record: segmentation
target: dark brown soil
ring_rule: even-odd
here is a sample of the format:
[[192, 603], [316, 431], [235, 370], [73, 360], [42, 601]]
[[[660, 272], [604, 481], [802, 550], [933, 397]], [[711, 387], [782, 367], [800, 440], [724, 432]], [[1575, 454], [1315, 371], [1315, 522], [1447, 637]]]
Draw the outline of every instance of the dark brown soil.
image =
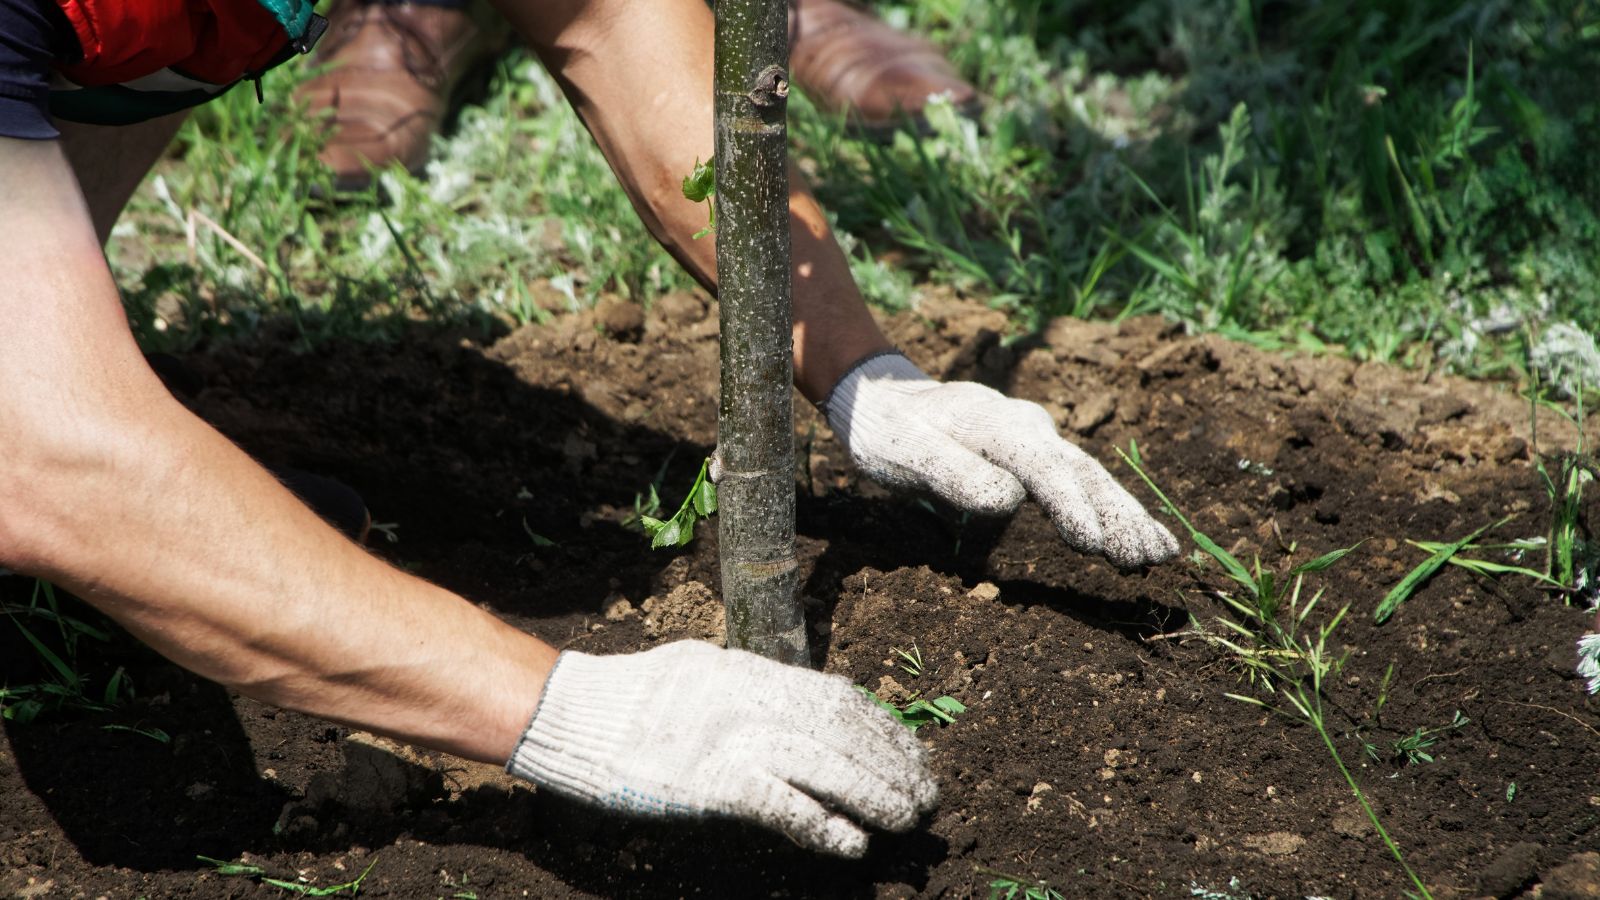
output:
[[[1399, 897], [1408, 885], [1311, 730], [1223, 696], [1252, 690], [1226, 656], [1186, 632], [1224, 612], [1206, 589], [1225, 584], [1217, 569], [1181, 561], [1132, 577], [1067, 550], [1033, 507], [1007, 522], [976, 521], [862, 484], [809, 406], [800, 415], [799, 527], [818, 663], [877, 690], [952, 694], [969, 708], [951, 727], [922, 729], [943, 794], [938, 810], [909, 836], [878, 836], [866, 861], [838, 862], [803, 853], [779, 836], [724, 823], [668, 825], [617, 820], [512, 783], [493, 769], [406, 748], [242, 699], [166, 664], [125, 637], [83, 650], [96, 674], [126, 665], [139, 698], [111, 713], [58, 715], [7, 728], [0, 750], [0, 892], [29, 897], [281, 897], [279, 889], [211, 872], [195, 856], [254, 861], [274, 876], [335, 885], [373, 864], [363, 894], [392, 897], [986, 897], [992, 870], [1049, 882], [1067, 896]], [[1584, 614], [1517, 577], [1490, 583], [1448, 566], [1382, 627], [1371, 623], [1375, 603], [1423, 555], [1404, 541], [1452, 539], [1512, 512], [1505, 536], [1539, 533], [1547, 506], [1528, 456], [1526, 403], [1494, 387], [1334, 359], [1279, 357], [1139, 319], [1118, 327], [1061, 321], [1044, 333], [1003, 342], [1004, 318], [976, 306], [938, 299], [888, 325], [913, 358], [943, 377], [977, 378], [1047, 405], [1067, 431], [1132, 485], [1110, 448], [1136, 438], [1155, 475], [1203, 531], [1274, 568], [1366, 539], [1325, 577], [1322, 609], [1352, 608], [1333, 640], [1349, 660], [1328, 693], [1335, 741], [1413, 866], [1439, 896], [1600, 897], [1600, 708], [1571, 673]], [[651, 552], [625, 521], [665, 460], [664, 501], [676, 502], [714, 439], [716, 324], [701, 301], [678, 295], [658, 301], [643, 323], [570, 316], [491, 341], [461, 333], [292, 353], [289, 339], [218, 348], [187, 359], [205, 382], [194, 407], [261, 459], [336, 476], [357, 488], [397, 540], [374, 535], [373, 550], [559, 645], [613, 653], [716, 632], [716, 537], [709, 527], [685, 553]], [[1449, 721], [1458, 709], [1471, 723], [1438, 739], [1431, 764], [1372, 761], [1360, 749]], [[38, 677], [34, 655], [11, 634], [0, 645], [0, 674], [13, 685]], [[917, 647], [927, 668], [919, 678], [899, 670], [893, 649]], [[165, 729], [169, 745], [103, 725]], [[1394, 666], [1380, 720], [1373, 711], [1389, 666]], [[8, 598], [29, 586], [10, 577]]]

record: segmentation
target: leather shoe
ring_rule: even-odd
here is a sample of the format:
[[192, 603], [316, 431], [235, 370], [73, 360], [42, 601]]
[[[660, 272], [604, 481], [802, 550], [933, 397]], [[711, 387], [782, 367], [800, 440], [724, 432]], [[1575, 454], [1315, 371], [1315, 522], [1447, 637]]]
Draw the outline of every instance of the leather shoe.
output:
[[841, 0], [791, 0], [791, 42], [790, 65], [795, 80], [817, 106], [828, 112], [846, 115], [849, 126], [869, 137], [885, 138], [898, 127], [908, 123], [920, 130], [927, 126], [921, 114], [930, 95], [945, 94], [963, 114], [974, 114], [981, 103], [975, 88], [960, 77], [938, 49], [922, 38], [895, 29], [858, 4]]
[[303, 85], [296, 94], [313, 114], [330, 110], [332, 135], [319, 157], [335, 174], [336, 191], [364, 191], [371, 183], [373, 169], [398, 164], [419, 175], [427, 161], [430, 140], [465, 96], [486, 86], [495, 59], [507, 47], [511, 31], [503, 19], [479, 3], [459, 6], [350, 0], [332, 9], [329, 30], [318, 46], [318, 61], [330, 68]]

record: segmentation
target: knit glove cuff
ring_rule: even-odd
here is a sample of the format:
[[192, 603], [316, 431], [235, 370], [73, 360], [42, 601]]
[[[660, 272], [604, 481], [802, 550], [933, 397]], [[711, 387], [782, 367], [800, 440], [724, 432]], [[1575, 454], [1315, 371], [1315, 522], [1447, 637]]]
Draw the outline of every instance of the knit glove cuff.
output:
[[868, 838], [861, 825], [905, 831], [935, 802], [937, 790], [926, 768], [925, 753], [913, 736], [840, 676], [828, 675], [696, 641], [682, 641], [629, 655], [594, 656], [568, 651], [559, 657], [534, 716], [507, 765], [507, 770], [553, 792], [638, 815], [657, 817], [729, 816], [781, 831], [804, 846], [845, 856], [863, 855]]
[[565, 795], [607, 807], [648, 815], [674, 814], [699, 815], [704, 811], [621, 785], [608, 764], [630, 750], [625, 744], [627, 733], [624, 727], [649, 701], [671, 661], [646, 654], [596, 656], [568, 650], [560, 654], [530, 724], [506, 768], [509, 773]]

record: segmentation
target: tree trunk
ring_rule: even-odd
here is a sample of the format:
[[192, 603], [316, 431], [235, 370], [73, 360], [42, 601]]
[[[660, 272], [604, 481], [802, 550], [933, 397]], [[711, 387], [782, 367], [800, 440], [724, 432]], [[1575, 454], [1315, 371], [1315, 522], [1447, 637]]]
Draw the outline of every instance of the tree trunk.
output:
[[721, 326], [721, 395], [718, 438], [721, 472], [718, 484], [721, 569], [729, 645], [792, 664], [810, 664], [804, 616], [797, 599], [798, 573], [795, 538], [791, 276], [785, 115], [787, 90], [788, 4], [785, 0], [716, 0], [715, 91], [716, 242]]

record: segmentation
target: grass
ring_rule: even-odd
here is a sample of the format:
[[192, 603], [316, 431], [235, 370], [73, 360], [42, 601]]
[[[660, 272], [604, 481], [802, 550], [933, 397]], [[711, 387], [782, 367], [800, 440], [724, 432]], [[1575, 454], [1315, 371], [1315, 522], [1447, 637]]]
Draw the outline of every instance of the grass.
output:
[[[900, 133], [885, 145], [859, 141], [797, 93], [791, 106], [795, 153], [834, 216], [857, 278], [872, 301], [891, 308], [915, 305], [919, 283], [943, 283], [1012, 313], [1020, 330], [1058, 314], [1112, 318], [1150, 311], [1254, 342], [1496, 375], [1521, 371], [1568, 344], [1600, 366], [1591, 335], [1599, 326], [1600, 176], [1586, 157], [1600, 135], [1600, 109], [1584, 86], [1600, 75], [1600, 9], [1588, 4], [1360, 0], [1335, 7], [1224, 0], [1106, 4], [934, 0], [876, 5], [886, 18], [931, 36], [989, 100], [975, 122], [935, 102], [924, 134]], [[181, 347], [286, 319], [303, 342], [351, 335], [381, 340], [415, 319], [516, 324], [613, 294], [643, 301], [691, 283], [649, 239], [595, 147], [538, 64], [520, 55], [508, 59], [484, 107], [467, 111], [421, 178], [386, 172], [379, 191], [334, 205], [314, 199], [307, 186], [329, 184], [313, 159], [324, 129], [290, 104], [290, 90], [307, 68], [278, 73], [264, 106], [240, 90], [194, 115], [168, 163], [139, 193], [113, 244], [113, 259], [139, 337], [149, 348]]]
[[1450, 723], [1434, 728], [1419, 727], [1413, 732], [1390, 741], [1385, 749], [1373, 743], [1363, 743], [1363, 750], [1374, 761], [1387, 761], [1411, 765], [1435, 762], [1434, 757], [1429, 751], [1440, 738], [1469, 724], [1470, 720], [1457, 709]]
[[[1534, 463], [1550, 506], [1548, 532], [1546, 538], [1546, 578], [1568, 591], [1569, 602], [1573, 593], [1593, 600], [1600, 595], [1600, 585], [1595, 584], [1596, 567], [1600, 567], [1600, 551], [1589, 540], [1583, 515], [1583, 498], [1586, 485], [1600, 475], [1600, 465], [1588, 450], [1583, 427], [1585, 390], [1581, 386], [1574, 389], [1575, 409], [1570, 413], [1560, 404], [1533, 394], [1531, 430]], [[1548, 454], [1539, 449], [1539, 412], [1541, 408], [1549, 409], [1575, 429], [1577, 446], [1572, 452]]]
[[308, 897], [325, 897], [343, 895], [358, 896], [364, 882], [379, 860], [375, 856], [357, 877], [347, 882], [325, 886], [314, 886], [303, 881], [291, 881], [266, 876], [264, 867], [241, 861], [226, 861], [201, 855], [196, 859], [211, 866], [214, 873], [222, 876], [251, 878], [288, 893]]
[[85, 639], [102, 644], [111, 641], [108, 632], [62, 610], [53, 585], [41, 579], [34, 579], [28, 604], [0, 603], [0, 609], [32, 650], [46, 677], [38, 682], [0, 687], [0, 717], [22, 723], [31, 722], [43, 713], [67, 710], [104, 712], [120, 704], [133, 691], [126, 672], [119, 666], [97, 690], [79, 653], [80, 642]]
[[980, 869], [980, 874], [987, 876], [991, 879], [987, 885], [989, 889], [988, 900], [1065, 900], [1065, 895], [1050, 886], [1047, 882], [1040, 880], [1028, 880], [1015, 875], [987, 869]]
[[[1397, 842], [1389, 834], [1334, 742], [1325, 709], [1326, 688], [1343, 668], [1345, 658], [1330, 651], [1330, 640], [1350, 609], [1348, 604], [1318, 623], [1311, 618], [1324, 594], [1319, 588], [1308, 600], [1303, 593], [1305, 575], [1328, 569], [1355, 548], [1342, 548], [1291, 568], [1281, 576], [1262, 569], [1259, 558], [1250, 569], [1197, 528], [1153, 481], [1144, 468], [1135, 443], [1125, 452], [1117, 451], [1204, 553], [1211, 557], [1244, 592], [1238, 598], [1223, 590], [1215, 593], [1236, 615], [1216, 620], [1229, 634], [1220, 637], [1197, 626], [1193, 634], [1231, 654], [1251, 682], [1268, 698], [1230, 693], [1226, 696], [1312, 728], [1384, 844], [1422, 898], [1432, 898], [1430, 890], [1407, 862]], [[1429, 734], [1419, 728], [1416, 739], [1425, 740]]]

